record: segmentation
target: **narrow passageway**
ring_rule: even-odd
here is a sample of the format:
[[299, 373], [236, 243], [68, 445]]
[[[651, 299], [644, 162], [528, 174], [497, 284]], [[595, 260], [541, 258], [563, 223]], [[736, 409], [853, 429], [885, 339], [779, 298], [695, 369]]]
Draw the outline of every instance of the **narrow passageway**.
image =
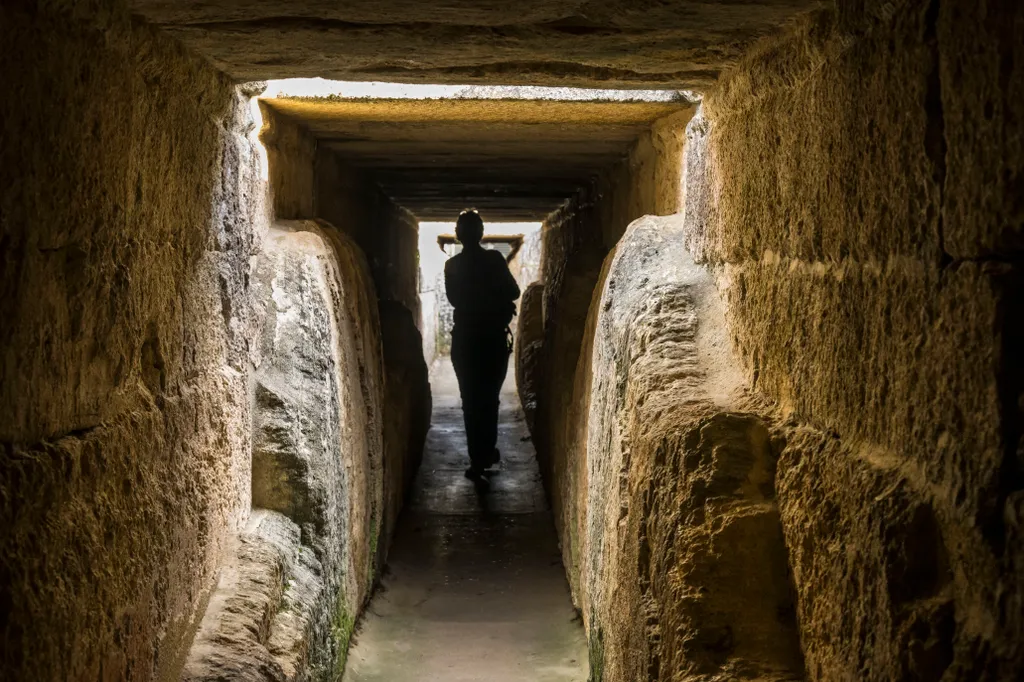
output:
[[582, 682], [588, 678], [587, 651], [583, 630], [571, 603], [550, 513], [546, 503], [534, 454], [510, 371], [503, 390], [498, 443], [503, 460], [486, 493], [464, 478], [466, 444], [456, 381], [449, 358], [443, 357], [435, 364], [431, 379], [434, 407], [423, 463], [399, 527], [379, 590], [372, 600], [353, 641], [344, 678], [345, 682], [513, 681]]

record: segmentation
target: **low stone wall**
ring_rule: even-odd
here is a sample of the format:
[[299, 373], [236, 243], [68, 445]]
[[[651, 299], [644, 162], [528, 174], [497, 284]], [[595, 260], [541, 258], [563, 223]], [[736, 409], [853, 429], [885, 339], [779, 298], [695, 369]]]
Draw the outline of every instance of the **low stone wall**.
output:
[[644, 218], [633, 223], [606, 260], [587, 322], [584, 351], [576, 368], [565, 469], [557, 492], [567, 513], [561, 540], [577, 602], [582, 610], [591, 646], [591, 664], [594, 680], [745, 679], [772, 680], [802, 679], [802, 664], [781, 524], [773, 482], [779, 444], [772, 441], [772, 411], [744, 391], [743, 376], [729, 346], [723, 306], [711, 272], [687, 258], [682, 218]]
[[541, 357], [544, 335], [543, 298], [544, 285], [535, 282], [526, 287], [521, 296], [518, 317], [515, 345], [515, 372], [517, 388], [524, 414], [530, 429], [534, 429], [542, 362]]
[[[393, 513], [387, 502], [404, 491], [404, 481], [388, 481], [385, 472], [401, 462], [388, 462], [384, 446], [385, 378], [382, 371], [380, 332], [371, 277], [362, 252], [354, 242], [326, 225], [302, 221], [276, 223], [266, 238], [257, 270], [256, 287], [266, 318], [256, 369], [252, 469], [252, 517], [239, 539], [236, 554], [221, 566], [221, 579], [205, 615], [185, 669], [186, 680], [334, 679], [343, 663], [353, 625], [386, 552], [385, 518]], [[254, 661], [260, 661], [259, 670], [248, 670]]]
[[[293, 209], [304, 214], [296, 217], [315, 219], [329, 224], [326, 235], [339, 237], [341, 245], [356, 244], [360, 250], [371, 277], [370, 286], [379, 305], [386, 384], [405, 383], [404, 390], [385, 397], [388, 405], [384, 438], [390, 461], [406, 473], [396, 476], [394, 483], [406, 480], [417, 465], [425, 435], [424, 406], [430, 404], [429, 384], [421, 376], [421, 366], [425, 367], [421, 331], [421, 306], [418, 288], [418, 223], [414, 216], [385, 195], [369, 173], [354, 168], [338, 153], [322, 145], [300, 124], [274, 108], [272, 99], [261, 102], [265, 124], [260, 138], [268, 147], [274, 203], [278, 211]], [[397, 514], [405, 491], [399, 485], [389, 503], [391, 521]], [[388, 547], [385, 542], [380, 545], [381, 557]], [[414, 341], [418, 344], [413, 350], [405, 347]]]
[[[686, 110], [663, 119], [634, 146], [628, 159], [612, 169], [546, 219], [542, 229], [541, 280], [544, 284], [543, 299], [544, 336], [541, 350], [534, 350], [537, 366], [535, 387], [536, 409], [531, 422], [538, 458], [560, 533], [564, 538], [577, 515], [570, 507], [567, 478], [576, 465], [569, 457], [577, 438], [575, 414], [582, 408], [573, 398], [577, 382], [576, 369], [581, 357], [589, 353], [591, 341], [586, 337], [587, 316], [605, 258], [631, 221], [645, 214], [672, 214], [680, 209], [681, 191], [682, 153], [685, 125], [693, 112]], [[567, 565], [574, 561], [567, 553], [568, 543], [562, 542]]]
[[387, 554], [388, 541], [392, 536], [407, 493], [420, 464], [427, 433], [430, 427], [432, 407], [428, 370], [422, 351], [423, 342], [411, 311], [395, 301], [381, 301], [379, 305], [385, 374], [384, 413], [384, 432], [385, 454], [384, 466], [385, 496], [381, 541], [378, 546], [378, 565], [382, 567]]

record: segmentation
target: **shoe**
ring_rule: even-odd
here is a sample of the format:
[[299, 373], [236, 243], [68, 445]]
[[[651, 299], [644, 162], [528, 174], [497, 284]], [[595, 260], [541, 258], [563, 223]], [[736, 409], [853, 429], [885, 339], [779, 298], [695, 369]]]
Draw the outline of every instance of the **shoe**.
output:
[[500, 452], [496, 447], [493, 452], [491, 457], [487, 463], [487, 467], [493, 466], [501, 462]]
[[479, 481], [483, 479], [483, 469], [476, 466], [472, 464], [465, 472], [465, 477], [475, 482]]

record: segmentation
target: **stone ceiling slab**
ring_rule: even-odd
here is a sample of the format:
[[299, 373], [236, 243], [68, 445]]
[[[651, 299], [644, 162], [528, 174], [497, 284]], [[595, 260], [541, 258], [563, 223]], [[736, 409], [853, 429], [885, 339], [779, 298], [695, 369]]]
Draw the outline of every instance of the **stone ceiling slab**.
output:
[[134, 12], [183, 41], [239, 81], [307, 77], [423, 83], [556, 85], [560, 86], [707, 89], [722, 68], [732, 63], [754, 39], [772, 32], [798, 14], [825, 4], [817, 0], [725, 0], [698, 2], [684, 0], [521, 0], [513, 3], [506, 0], [231, 0], [129, 0]]

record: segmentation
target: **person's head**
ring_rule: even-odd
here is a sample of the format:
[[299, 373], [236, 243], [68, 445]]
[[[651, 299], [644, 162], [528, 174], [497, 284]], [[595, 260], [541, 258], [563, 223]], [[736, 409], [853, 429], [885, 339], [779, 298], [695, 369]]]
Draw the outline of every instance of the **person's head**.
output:
[[467, 209], [462, 212], [457, 219], [456, 228], [456, 236], [459, 242], [464, 246], [478, 245], [483, 237], [484, 229], [484, 224], [478, 212], [473, 209]]

